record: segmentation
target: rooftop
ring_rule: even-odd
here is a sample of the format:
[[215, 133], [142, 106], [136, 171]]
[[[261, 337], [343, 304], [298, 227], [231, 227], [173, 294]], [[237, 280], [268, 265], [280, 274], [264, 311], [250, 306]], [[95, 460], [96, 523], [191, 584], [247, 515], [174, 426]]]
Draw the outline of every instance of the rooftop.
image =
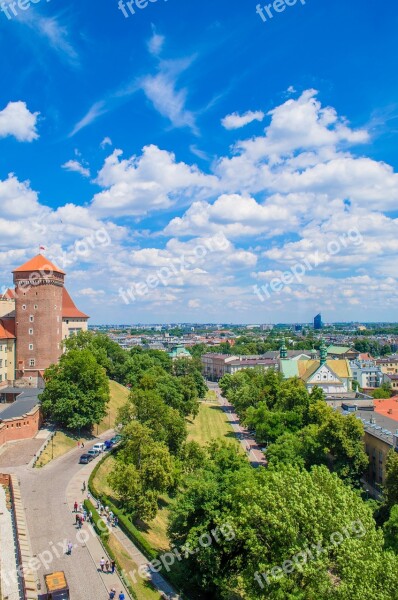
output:
[[38, 254], [33, 258], [28, 261], [19, 267], [13, 270], [13, 273], [22, 272], [29, 272], [42, 271], [46, 273], [50, 271], [56, 272], [62, 274], [66, 273], [61, 269], [55, 265], [41, 254]]
[[89, 317], [78, 309], [75, 304], [65, 287], [63, 288], [62, 309], [62, 318], [83, 318], [88, 319]]
[[5, 410], [0, 413], [0, 422], [3, 421], [22, 417], [31, 411], [35, 406], [39, 404], [39, 396], [43, 391], [42, 389], [34, 388], [24, 388], [7, 387], [3, 388], [0, 388], [0, 393], [14, 394], [18, 394], [16, 401], [8, 406]]

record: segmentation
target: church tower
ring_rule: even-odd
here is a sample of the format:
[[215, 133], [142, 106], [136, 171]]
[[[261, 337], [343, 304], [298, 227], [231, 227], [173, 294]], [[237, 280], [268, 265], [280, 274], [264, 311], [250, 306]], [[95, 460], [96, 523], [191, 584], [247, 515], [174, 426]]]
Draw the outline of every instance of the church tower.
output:
[[16, 379], [23, 385], [35, 387], [40, 387], [44, 370], [53, 363], [57, 363], [62, 353], [61, 343], [62, 339], [62, 305], [65, 273], [40, 254], [13, 271], [15, 290], [15, 324], [17, 344], [16, 349]]
[[280, 349], [280, 359], [286, 359], [287, 357], [287, 348], [285, 342], [285, 338], [282, 338], [282, 345]]

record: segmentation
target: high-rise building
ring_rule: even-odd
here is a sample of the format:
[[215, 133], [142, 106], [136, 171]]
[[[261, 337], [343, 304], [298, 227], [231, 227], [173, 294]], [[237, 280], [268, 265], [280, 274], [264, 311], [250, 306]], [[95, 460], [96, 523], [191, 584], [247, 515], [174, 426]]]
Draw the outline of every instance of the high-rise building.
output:
[[321, 330], [323, 327], [322, 316], [323, 315], [319, 314], [314, 318], [314, 330]]

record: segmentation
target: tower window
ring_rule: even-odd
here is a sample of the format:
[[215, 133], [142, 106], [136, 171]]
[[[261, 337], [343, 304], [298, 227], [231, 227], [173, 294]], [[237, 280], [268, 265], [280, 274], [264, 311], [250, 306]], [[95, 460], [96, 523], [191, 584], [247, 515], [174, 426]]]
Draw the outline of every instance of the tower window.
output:
[[29, 350], [33, 350], [33, 344], [29, 344]]
[[34, 367], [35, 365], [35, 359], [30, 359], [29, 363], [30, 365], [30, 367]]
[[31, 327], [29, 330], [29, 335], [33, 335], [33, 330]]
[[22, 310], [26, 310], [26, 305], [22, 305]]
[[29, 320], [30, 322], [34, 322], [34, 316], [32, 315], [30, 315]]
[[38, 310], [36, 309], [38, 309], [38, 305], [36, 303], [34, 306], [34, 309]]

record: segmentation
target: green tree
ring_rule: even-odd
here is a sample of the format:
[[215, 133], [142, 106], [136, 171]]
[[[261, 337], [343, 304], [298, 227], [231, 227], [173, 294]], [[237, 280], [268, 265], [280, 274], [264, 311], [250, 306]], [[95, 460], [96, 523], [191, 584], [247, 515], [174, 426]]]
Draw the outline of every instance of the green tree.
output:
[[41, 404], [44, 415], [62, 427], [73, 430], [83, 428], [90, 429], [95, 424], [100, 423], [107, 413], [107, 407], [109, 400], [109, 382], [104, 368], [99, 364], [91, 351], [87, 349], [79, 350], [75, 349], [63, 354], [58, 364], [50, 366], [45, 372], [46, 387], [40, 397]]

